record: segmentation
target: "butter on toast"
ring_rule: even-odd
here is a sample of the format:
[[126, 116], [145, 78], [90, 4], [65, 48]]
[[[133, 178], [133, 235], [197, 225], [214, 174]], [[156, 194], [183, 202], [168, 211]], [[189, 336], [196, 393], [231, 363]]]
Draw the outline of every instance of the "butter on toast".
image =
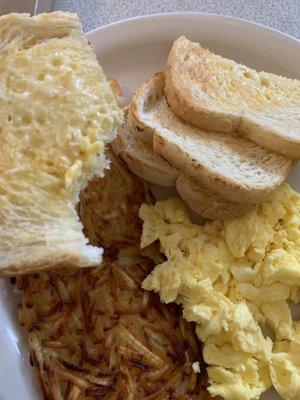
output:
[[102, 249], [90, 246], [82, 231], [82, 226], [76, 211], [80, 191], [94, 175], [102, 176], [108, 164], [104, 156], [104, 145], [115, 137], [117, 129], [122, 122], [122, 116], [106, 78], [84, 34], [77, 16], [69, 13], [57, 12], [31, 17], [27, 14], [11, 14], [0, 17], [0, 66], [1, 70], [0, 95], [0, 147], [1, 151], [0, 170], [0, 276], [22, 274], [52, 268], [82, 267], [100, 265]]

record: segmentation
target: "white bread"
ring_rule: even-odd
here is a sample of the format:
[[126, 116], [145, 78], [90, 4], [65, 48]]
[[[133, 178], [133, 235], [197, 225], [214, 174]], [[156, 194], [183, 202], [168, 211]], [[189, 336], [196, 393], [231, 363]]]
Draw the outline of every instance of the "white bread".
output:
[[[159, 185], [169, 187], [175, 186], [177, 179], [179, 175], [179, 171], [158, 155], [154, 153], [152, 148], [141, 140], [137, 139], [135, 134], [130, 131], [128, 127], [124, 125], [119, 131], [117, 138], [112, 143], [112, 149], [115, 154], [121, 158], [132, 172], [146, 181]], [[141, 137], [141, 132], [139, 132], [138, 137]]]
[[227, 219], [237, 217], [253, 210], [256, 205], [252, 204], [232, 202], [207, 190], [203, 185], [197, 183], [187, 176], [188, 175], [181, 174], [177, 180], [176, 185], [176, 189], [181, 197], [193, 211], [199, 214], [205, 218], [213, 220], [218, 219]]
[[[128, 110], [128, 115], [127, 124], [130, 130], [135, 136], [136, 138], [152, 148], [153, 146], [153, 128], [147, 124], [144, 120], [145, 111], [149, 106], [155, 99], [156, 97], [160, 97], [164, 87], [165, 82], [164, 79], [157, 78], [154, 85], [151, 86], [151, 90], [149, 93], [149, 82], [145, 81], [135, 92], [131, 103]], [[158, 77], [162, 76], [163, 72], [157, 74]]]
[[269, 149], [294, 158], [300, 158], [300, 81], [287, 78], [264, 72], [258, 72], [245, 66], [217, 55], [203, 48], [197, 43], [192, 42], [181, 36], [174, 43], [169, 55], [166, 70], [166, 80], [165, 93], [168, 103], [176, 114], [183, 119], [203, 129], [221, 132], [229, 132], [238, 131], [248, 139]]
[[124, 101], [124, 95], [119, 82], [116, 77], [112, 76], [108, 76], [107, 78], [110, 86], [116, 98], [117, 103], [120, 107], [123, 105]]
[[[201, 185], [196, 183], [190, 178], [171, 166], [161, 157], [156, 154], [151, 147], [140, 140], [138, 140], [134, 134], [130, 132], [128, 126], [124, 126], [119, 130], [117, 138], [112, 143], [112, 148], [115, 154], [123, 160], [131, 171], [138, 176], [147, 181], [162, 186], [171, 187], [176, 185], [176, 188], [181, 197], [193, 211], [208, 219], [222, 219], [236, 217], [245, 214], [256, 207], [252, 204], [230, 202], [223, 197], [209, 191]], [[140, 138], [141, 132], [138, 133]]]
[[163, 92], [164, 74], [158, 73], [142, 86], [144, 91], [140, 97], [136, 97], [134, 101], [143, 103], [138, 106], [144, 111], [140, 115], [143, 124], [152, 131], [154, 152], [166, 159], [172, 165], [211, 191], [220, 195], [233, 202], [258, 203], [283, 182], [293, 164], [292, 160], [286, 157], [267, 150], [237, 135], [212, 132], [205, 131], [183, 122], [175, 115], [167, 104]]
[[92, 50], [88, 44], [77, 17], [73, 14], [58, 12], [31, 17], [27, 14], [12, 14], [0, 17], [0, 65], [1, 71], [0, 94], [0, 119], [1, 123], [0, 146], [1, 151], [0, 172], [0, 276], [20, 274], [52, 268], [84, 267], [100, 264], [102, 249], [90, 246], [82, 231], [82, 226], [75, 209], [81, 191], [94, 174], [101, 176], [108, 163], [104, 156], [104, 144], [112, 140], [122, 120], [122, 114], [116, 103], [114, 96]]

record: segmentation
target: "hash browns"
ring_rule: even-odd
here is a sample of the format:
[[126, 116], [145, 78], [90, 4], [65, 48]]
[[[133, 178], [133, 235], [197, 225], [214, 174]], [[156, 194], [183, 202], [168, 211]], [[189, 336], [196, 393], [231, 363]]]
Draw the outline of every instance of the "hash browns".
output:
[[[17, 286], [22, 296], [22, 303], [19, 307], [19, 321], [29, 332], [30, 361], [35, 370], [41, 392], [46, 400], [107, 400], [144, 399], [151, 400], [192, 399], [205, 400], [210, 398], [205, 388], [205, 374], [192, 372], [192, 362], [201, 359], [201, 346], [195, 335], [193, 325], [183, 320], [178, 306], [162, 304], [156, 294], [141, 290], [141, 283], [153, 267], [153, 262], [140, 251], [139, 244], [141, 225], [137, 213], [139, 207], [142, 203], [152, 201], [146, 185], [132, 174], [111, 154], [111, 168], [104, 178], [92, 181], [82, 196], [79, 210], [83, 223], [92, 243], [105, 246], [104, 264], [97, 268], [80, 269], [67, 274], [52, 272], [17, 277]], [[147, 251], [154, 257], [160, 257], [153, 247]], [[204, 372], [204, 364], [199, 367]]]

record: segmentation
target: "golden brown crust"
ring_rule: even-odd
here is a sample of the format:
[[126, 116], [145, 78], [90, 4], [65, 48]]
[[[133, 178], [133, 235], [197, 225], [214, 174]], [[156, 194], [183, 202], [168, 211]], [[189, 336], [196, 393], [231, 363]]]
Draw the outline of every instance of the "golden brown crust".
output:
[[[48, 271], [54, 269], [59, 271], [64, 269], [68, 270], [72, 270], [78, 268], [92, 267], [97, 265], [101, 262], [101, 258], [96, 258], [93, 263], [88, 256], [85, 258], [82, 253], [79, 254], [74, 251], [67, 255], [65, 251], [61, 252], [57, 251], [53, 254], [47, 255], [49, 256], [46, 260], [45, 255], [45, 249], [43, 249], [43, 254], [41, 254], [41, 257], [34, 257], [29, 261], [17, 263], [10, 263], [9, 267], [0, 269], [0, 277], [6, 277], [18, 275], [23, 275], [34, 272]], [[37, 253], [37, 251], [32, 245], [29, 252], [32, 254]], [[73, 246], [76, 247], [76, 244]], [[12, 256], [13, 259], [13, 253]]]
[[181, 197], [193, 211], [208, 219], [214, 220], [219, 219], [225, 219], [237, 217], [253, 210], [257, 205], [252, 204], [232, 202], [223, 197], [209, 191], [202, 185], [195, 183], [192, 179], [181, 173], [176, 183], [176, 188]]
[[[28, 40], [32, 40], [36, 34], [41, 38], [54, 35], [59, 36], [67, 35], [74, 31], [78, 32], [81, 28], [80, 22], [75, 14], [57, 11], [58, 12], [46, 13], [42, 13], [32, 17], [26, 13], [11, 13], [0, 17], [0, 41], [8, 44], [9, 40], [16, 39], [15, 34], [21, 31], [27, 34], [31, 33], [32, 38]], [[22, 43], [23, 47], [24, 43]]]
[[80, 191], [95, 174], [102, 174], [108, 163], [104, 156], [104, 145], [112, 140], [116, 130], [122, 121], [122, 116], [105, 76], [81, 28], [81, 24], [75, 14], [57, 12], [31, 17], [27, 14], [10, 14], [0, 18], [0, 33], [1, 105], [0, 109], [1, 131], [0, 183], [1, 188], [0, 231], [0, 276], [28, 273], [57, 267], [61, 268], [96, 266], [101, 262], [101, 250], [88, 245], [75, 209]]
[[129, 108], [128, 115], [127, 125], [131, 132], [140, 140], [151, 147], [153, 142], [153, 129], [148, 126], [143, 120], [143, 108], [146, 103], [146, 106], [151, 106], [151, 101], [155, 103], [155, 97], [156, 93], [150, 94], [151, 98], [150, 104], [144, 101], [144, 96], [148, 96], [147, 95], [149, 88], [149, 83], [152, 82], [159, 87], [164, 85], [164, 72], [158, 72], [147, 80], [136, 90]]
[[197, 182], [205, 186], [213, 193], [215, 193], [224, 197], [230, 201], [234, 201], [248, 204], [250, 197], [253, 204], [260, 202], [272, 192], [278, 185], [268, 186], [268, 188], [255, 188], [242, 185], [238, 185], [229, 179], [224, 179], [212, 170], [208, 171], [201, 164], [193, 162], [193, 160], [187, 159], [185, 153], [178, 146], [174, 146], [158, 134], [160, 133], [155, 133], [153, 139], [154, 151], [158, 154], [163, 157], [172, 165], [184, 172]]
[[[220, 132], [231, 132], [237, 129], [240, 118], [223, 114], [220, 118], [220, 114], [211, 108], [209, 109], [205, 103], [201, 104], [200, 98], [196, 98], [190, 92], [188, 97], [185, 92], [186, 88], [182, 87], [181, 79], [184, 79], [185, 68], [184, 67], [184, 59], [193, 51], [198, 50], [198, 45], [195, 50], [195, 43], [189, 42], [185, 37], [181, 37], [174, 42], [168, 57], [165, 73], [165, 85], [164, 92], [169, 105], [177, 116], [190, 123], [199, 127]], [[206, 53], [210, 53], [207, 49], [201, 49]]]
[[179, 174], [179, 171], [168, 163], [168, 162], [158, 155], [154, 153], [153, 148], [141, 140], [143, 133], [143, 128], [140, 127], [138, 133], [134, 130], [132, 133], [126, 125], [119, 130], [117, 138], [112, 143], [112, 149], [115, 155], [119, 156], [124, 161], [127, 166], [134, 174], [147, 181], [155, 184], [167, 187], [174, 187]]
[[[207, 132], [180, 121], [167, 105], [163, 94], [164, 74], [157, 74], [144, 83], [135, 100], [141, 110], [139, 117], [144, 125], [147, 125], [152, 137], [154, 152], [165, 159], [171, 165], [177, 169], [184, 172], [198, 182], [206, 187], [211, 191], [220, 195], [231, 201], [247, 203], [256, 203], [261, 201], [283, 181], [293, 165], [291, 160], [281, 155], [272, 153], [255, 144], [248, 141], [236, 134], [220, 134], [216, 132]], [[224, 156], [224, 167], [217, 162], [219, 158]], [[268, 180], [262, 180], [261, 175], [267, 176]], [[277, 171], [273, 172], [274, 165], [278, 166]], [[219, 166], [214, 168], [216, 161]]]
[[[168, 187], [175, 186], [179, 172], [165, 160], [153, 152], [153, 129], [143, 122], [143, 108], [145, 104], [142, 99], [146, 94], [148, 86], [148, 82], [144, 82], [137, 90], [129, 107], [126, 124], [119, 131], [118, 137], [112, 142], [112, 148], [115, 154], [121, 157], [128, 167], [133, 173], [149, 182]], [[160, 83], [163, 73], [157, 73], [153, 79]], [[151, 104], [146, 105], [151, 106]]]
[[[116, 77], [112, 76], [108, 76], [108, 81], [111, 88], [116, 98], [117, 103], [120, 107], [123, 104], [124, 100], [124, 95], [119, 82]], [[125, 111], [123, 107], [123, 112], [125, 115], [126, 109]]]
[[[206, 130], [213, 130], [219, 132], [231, 132], [236, 131], [250, 140], [268, 149], [293, 158], [300, 158], [300, 120], [298, 116], [300, 112], [300, 82], [267, 73], [259, 73], [246, 67], [216, 55], [208, 50], [204, 49], [197, 43], [192, 42], [181, 36], [174, 43], [169, 55], [166, 68], [166, 77], [165, 94], [169, 105], [178, 116], [188, 122]], [[224, 65], [225, 74], [221, 84], [218, 80], [217, 73]]]

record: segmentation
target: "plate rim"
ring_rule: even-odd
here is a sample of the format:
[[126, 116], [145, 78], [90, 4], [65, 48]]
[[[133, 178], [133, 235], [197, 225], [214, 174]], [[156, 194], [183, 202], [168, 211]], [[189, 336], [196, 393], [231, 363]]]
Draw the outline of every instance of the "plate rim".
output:
[[171, 19], [175, 17], [183, 17], [190, 16], [208, 19], [212, 18], [214, 19], [218, 19], [222, 22], [233, 22], [236, 24], [244, 25], [253, 28], [257, 28], [266, 32], [267, 33], [276, 37], [284, 38], [296, 45], [300, 46], [300, 39], [297, 38], [284, 32], [272, 27], [256, 22], [247, 19], [223, 14], [202, 12], [194, 12], [190, 11], [182, 12], [155, 13], [126, 18], [95, 28], [85, 33], [87, 36], [96, 34], [100, 31], [108, 30], [117, 26], [127, 25], [129, 23], [138, 23], [142, 21], [146, 21], [152, 19]]

